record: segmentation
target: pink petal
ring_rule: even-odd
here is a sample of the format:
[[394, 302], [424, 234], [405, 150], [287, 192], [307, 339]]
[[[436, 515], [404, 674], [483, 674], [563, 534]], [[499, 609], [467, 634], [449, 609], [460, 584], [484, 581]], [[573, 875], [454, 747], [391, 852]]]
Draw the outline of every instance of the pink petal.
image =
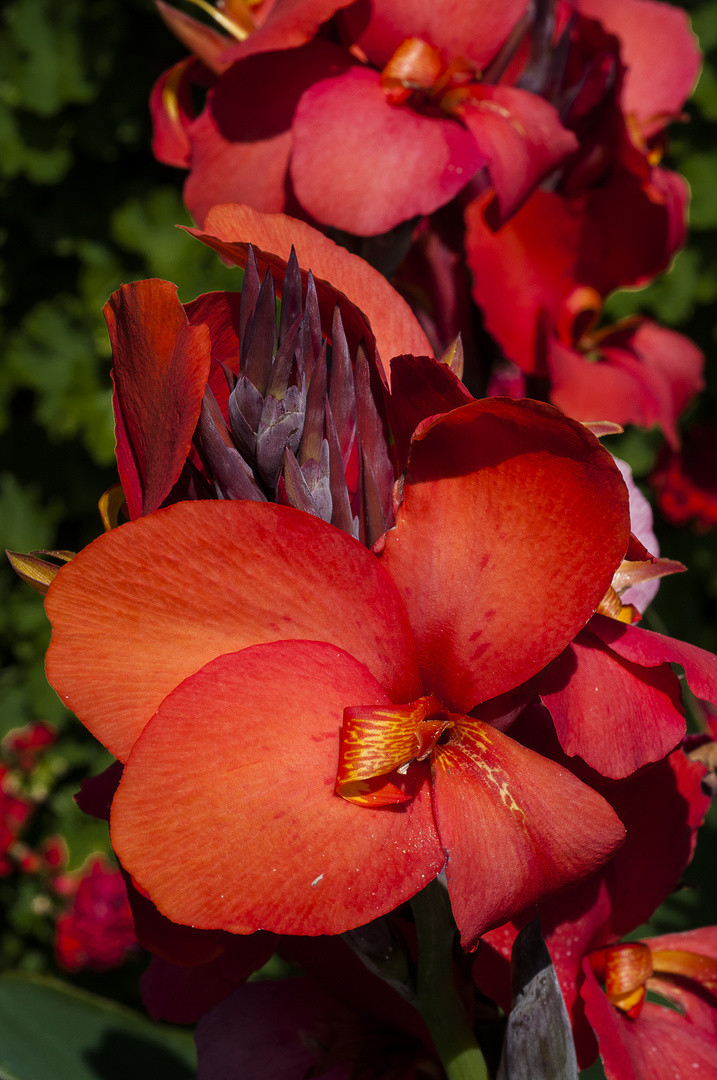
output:
[[540, 695], [552, 716], [561, 745], [568, 756], [579, 755], [587, 764], [607, 778], [622, 779], [648, 763], [660, 760], [675, 747], [685, 732], [684, 714], [681, 706], [678, 680], [667, 663], [656, 668], [644, 668], [618, 657], [595, 636], [586, 630], [578, 636], [548, 669], [541, 684]]
[[[204, 111], [186, 128], [192, 147], [192, 170], [185, 186], [185, 202], [196, 221], [202, 222], [212, 206], [230, 202], [246, 202], [261, 211], [280, 212], [286, 207], [286, 176], [292, 141], [292, 120], [299, 96], [316, 80], [343, 70], [354, 62], [348, 54], [329, 42], [314, 41], [298, 49], [259, 55], [235, 63], [219, 80], [208, 96]], [[251, 109], [243, 106], [248, 100], [252, 102]]]
[[112, 839], [119, 858], [169, 919], [206, 928], [220, 928], [243, 934], [262, 928], [280, 933], [333, 934], [361, 925], [389, 911], [414, 894], [437, 873], [445, 859], [433, 823], [427, 776], [414, 799], [397, 810], [360, 808], [334, 794], [343, 709], [356, 702], [390, 706], [390, 700], [365, 666], [334, 645], [307, 641], [280, 641], [221, 656], [184, 681], [162, 704], [134, 747], [112, 807]]
[[448, 743], [434, 750], [434, 803], [439, 836], [448, 856], [447, 875], [451, 902], [464, 948], [473, 949], [481, 935], [533, 903], [587, 876], [604, 863], [624, 839], [624, 828], [606, 801], [567, 771], [488, 726], [467, 720], [453, 730]]
[[387, 533], [382, 562], [396, 582], [408, 609], [417, 645], [425, 689], [453, 711], [463, 712], [528, 680], [569, 643], [599, 604], [625, 551], [629, 535], [627, 492], [611, 457], [585, 429], [543, 404], [490, 399], [461, 407], [430, 424], [415, 436], [396, 527]]
[[[265, 53], [276, 50], [289, 50], [305, 44], [314, 38], [323, 23], [327, 21], [338, 11], [353, 0], [276, 0], [273, 4], [263, 4], [256, 14], [257, 27], [244, 41], [233, 44], [226, 50], [222, 58], [227, 64], [257, 53]], [[268, 7], [268, 14], [263, 13]]]
[[113, 353], [114, 405], [116, 424], [118, 470], [131, 518], [150, 513], [161, 505], [177, 479], [189, 452], [209, 371], [210, 341], [208, 329], [201, 326], [191, 326], [177, 297], [176, 286], [155, 278], [123, 286], [111, 297], [104, 309]]
[[381, 85], [379, 72], [359, 67], [333, 78], [318, 80], [303, 95], [294, 115], [294, 142], [290, 170], [296, 196], [303, 207], [319, 222], [360, 235], [380, 234], [415, 216], [429, 213], [450, 201], [486, 161], [470, 132], [456, 119], [425, 116], [409, 107], [391, 105]]
[[54, 633], [47, 658], [47, 675], [64, 702], [123, 761], [139, 734], [166, 695], [183, 680], [215, 657], [263, 641], [305, 638], [330, 641], [360, 659], [398, 701], [411, 701], [421, 693], [410, 628], [396, 589], [374, 557], [356, 541], [311, 516], [277, 505], [228, 501], [181, 503], [103, 535], [66, 565], [70, 574], [58, 573], [45, 601]]
[[562, 126], [557, 110], [546, 101], [534, 94], [511, 87], [479, 85], [475, 87], [470, 97], [459, 112], [487, 161], [490, 178], [495, 191], [497, 205], [488, 205], [487, 214], [491, 226], [497, 227], [511, 217], [541, 180], [579, 146], [575, 135]]
[[393, 356], [405, 352], [430, 356], [432, 351], [428, 340], [408, 305], [379, 272], [305, 223], [281, 214], [263, 214], [248, 206], [216, 206], [208, 215], [204, 232], [188, 230], [231, 262], [244, 266], [248, 244], [254, 245], [260, 276], [269, 265], [282, 278], [292, 245], [296, 247], [304, 283], [306, 270], [311, 269], [316, 279], [324, 333], [329, 337], [334, 307], [342, 293], [347, 299], [346, 303], [341, 299], [342, 318], [349, 342], [354, 345], [367, 336], [366, 318], [375, 338], [377, 349], [387, 362]]
[[350, 35], [378, 67], [383, 67], [404, 38], [415, 36], [442, 50], [446, 62], [459, 58], [469, 59], [480, 69], [486, 68], [528, 8], [527, 0], [483, 0], [479, 5], [467, 4], [457, 0], [372, 0], [361, 4], [355, 4], [342, 13], [340, 21]]
[[[621, 59], [627, 68], [621, 94], [623, 112], [636, 115], [644, 136], [648, 137], [661, 130], [672, 118], [677, 117], [695, 85], [701, 67], [701, 56], [696, 39], [691, 30], [687, 13], [669, 4], [647, 0], [572, 0], [574, 7], [587, 16], [599, 20], [605, 28], [619, 38]], [[661, 63], [654, 63], [659, 55]]]

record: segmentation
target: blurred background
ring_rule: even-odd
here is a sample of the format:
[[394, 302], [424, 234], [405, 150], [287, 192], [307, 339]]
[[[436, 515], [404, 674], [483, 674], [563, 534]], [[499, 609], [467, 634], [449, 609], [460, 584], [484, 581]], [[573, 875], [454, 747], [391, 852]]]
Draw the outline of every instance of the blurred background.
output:
[[[156, 76], [185, 54], [144, 0], [8, 0], [0, 13], [0, 540], [9, 550], [79, 549], [102, 531], [96, 500], [115, 480], [108, 345], [101, 308], [119, 283], [155, 275], [176, 282], [183, 302], [214, 288], [239, 288], [238, 272], [222, 266], [213, 253], [173, 226], [190, 221], [181, 203], [182, 173], [154, 162], [147, 99]], [[0, 565], [0, 907], [0, 969], [52, 974], [138, 1005], [137, 974], [147, 964], [135, 946], [103, 823], [82, 815], [72, 800], [83, 777], [102, 771], [110, 759], [61, 704], [44, 680], [43, 659], [49, 636], [41, 599], [4, 564]], [[707, 390], [683, 420], [686, 453], [654, 513], [663, 555], [685, 562], [690, 573], [665, 580], [645, 625], [717, 652], [717, 442], [717, 0], [685, 3], [705, 55], [704, 69], [684, 124], [672, 125], [667, 165], [685, 174], [692, 191], [690, 242], [667, 275], [643, 291], [617, 294], [607, 304], [608, 321], [643, 310], [692, 338], [706, 353]], [[681, 888], [655, 916], [649, 927], [654, 933], [717, 922], [717, 814], [702, 829], [697, 854]], [[659, 434], [631, 431], [611, 441], [611, 449], [629, 462], [644, 492], [656, 504], [654, 473], [669, 470]], [[89, 911], [101, 906], [106, 931], [101, 942], [91, 941], [81, 903]]]

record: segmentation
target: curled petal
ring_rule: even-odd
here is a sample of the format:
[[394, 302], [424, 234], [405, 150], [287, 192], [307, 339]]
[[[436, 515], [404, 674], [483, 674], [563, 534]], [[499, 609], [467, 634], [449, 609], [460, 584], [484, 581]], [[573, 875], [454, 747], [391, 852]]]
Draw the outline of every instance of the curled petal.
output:
[[583, 878], [603, 864], [623, 841], [625, 830], [616, 815], [604, 799], [565, 770], [485, 724], [467, 719], [453, 730], [448, 743], [434, 749], [434, 805], [439, 835], [448, 855], [447, 874], [452, 906], [465, 948], [474, 948], [480, 935], [538, 900]]
[[498, 206], [489, 205], [487, 213], [491, 226], [497, 227], [511, 217], [541, 180], [579, 145], [575, 135], [562, 126], [557, 109], [536, 95], [516, 88], [478, 84], [472, 90], [471, 96], [458, 111], [486, 159]]
[[410, 804], [374, 809], [354, 805], [334, 793], [343, 708], [356, 700], [388, 707], [391, 702], [366, 667], [342, 650], [322, 642], [288, 641], [259, 646], [219, 657], [180, 685], [163, 703], [134, 748], [113, 805], [111, 824], [114, 850], [162, 912], [174, 921], [245, 934], [261, 928], [292, 934], [337, 934], [378, 917], [410, 897], [437, 873], [445, 859], [433, 823], [426, 766], [422, 785]]
[[164, 281], [150, 279], [121, 286], [104, 307], [112, 349], [118, 468], [131, 519], [150, 513], [159, 507], [178, 478], [188, 454], [199, 415], [210, 366], [210, 337], [207, 326], [191, 326], [177, 296], [176, 286]]
[[676, 663], [683, 667], [689, 685], [694, 694], [703, 700], [717, 703], [717, 657], [699, 647], [649, 631], [634, 627], [628, 627], [597, 615], [590, 623], [590, 631], [598, 636], [614, 653], [628, 661], [650, 668], [666, 663]]

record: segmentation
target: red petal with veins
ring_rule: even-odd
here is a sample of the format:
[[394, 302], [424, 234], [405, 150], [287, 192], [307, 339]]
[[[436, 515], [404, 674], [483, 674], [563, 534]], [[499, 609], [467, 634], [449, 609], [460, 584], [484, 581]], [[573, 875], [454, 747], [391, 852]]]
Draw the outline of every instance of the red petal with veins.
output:
[[462, 406], [421, 430], [414, 439], [397, 526], [387, 533], [382, 562], [398, 586], [409, 611], [425, 687], [451, 711], [463, 712], [526, 681], [559, 653], [585, 624], [600, 602], [625, 551], [629, 536], [627, 491], [610, 456], [585, 429], [544, 404], [490, 399]]
[[286, 175], [292, 140], [292, 117], [301, 94], [317, 80], [346, 69], [354, 63], [349, 54], [328, 42], [316, 40], [298, 49], [259, 55], [237, 62], [220, 79], [208, 96], [204, 111], [186, 129], [192, 145], [192, 169], [185, 185], [185, 202], [196, 221], [202, 222], [212, 206], [230, 202], [247, 202], [261, 211], [278, 212], [286, 207]]
[[330, 339], [334, 305], [340, 300], [344, 327], [351, 347], [355, 348], [363, 337], [371, 348], [371, 331], [375, 339], [376, 347], [387, 363], [392, 356], [409, 350], [416, 355], [432, 355], [429, 342], [407, 303], [379, 272], [323, 235], [306, 223], [282, 214], [264, 214], [248, 206], [229, 205], [215, 207], [210, 211], [205, 224], [206, 231], [187, 230], [232, 263], [245, 266], [248, 245], [253, 244], [260, 276], [269, 265], [281, 282], [293, 243], [296, 249], [305, 288], [307, 270], [311, 269], [315, 277], [324, 334]]
[[152, 279], [121, 286], [103, 308], [112, 347], [118, 469], [131, 519], [158, 509], [171, 490], [188, 455], [199, 414], [210, 365], [210, 336], [206, 327], [190, 325], [177, 295], [177, 287], [166, 281]]
[[[423, 785], [408, 805], [375, 810], [354, 805], [334, 794], [343, 708], [358, 701], [387, 707], [391, 701], [365, 666], [332, 644], [284, 640], [219, 657], [185, 681], [162, 704], [135, 745], [114, 802], [111, 822], [113, 845], [123, 863], [169, 919], [243, 934], [262, 928], [289, 934], [337, 934], [383, 915], [411, 897], [437, 873], [445, 860], [433, 823], [426, 765]], [[182, 873], [177, 873], [176, 852], [182, 851]]]
[[591, 621], [589, 629], [614, 652], [628, 661], [650, 668], [666, 663], [676, 663], [683, 667], [690, 688], [697, 697], [717, 704], [717, 656], [696, 646], [649, 631], [624, 625], [602, 616], [596, 616]]
[[625, 830], [606, 800], [565, 770], [488, 726], [467, 719], [452, 731], [448, 743], [434, 749], [434, 803], [439, 836], [448, 855], [447, 876], [452, 906], [464, 948], [474, 948], [484, 931], [505, 921], [532, 903], [584, 877], [601, 866], [624, 840]]
[[457, 111], [473, 135], [480, 150], [485, 156], [497, 203], [489, 205], [487, 214], [492, 226], [497, 227], [511, 217], [541, 180], [569, 154], [578, 148], [577, 137], [561, 125], [558, 110], [537, 95], [511, 87], [478, 85], [471, 87], [471, 95]]
[[340, 15], [340, 23], [377, 66], [383, 67], [406, 37], [417, 37], [442, 50], [446, 62], [459, 58], [469, 59], [481, 70], [494, 57], [528, 7], [527, 0], [483, 0], [479, 5], [467, 4], [460, 0], [381, 0], [361, 0]]
[[570, 756], [578, 755], [597, 772], [612, 779], [623, 779], [645, 765], [660, 760], [675, 747], [686, 731], [680, 699], [679, 682], [667, 663], [655, 668], [645, 668], [618, 657], [594, 635], [586, 631], [581, 633], [549, 667], [540, 686], [540, 695], [551, 714], [563, 750]]
[[[621, 105], [625, 114], [634, 114], [638, 119], [643, 136], [648, 137], [661, 130], [672, 119], [678, 116], [699, 75], [701, 56], [696, 39], [691, 30], [687, 13], [669, 4], [643, 0], [573, 0], [573, 5], [586, 16], [599, 20], [606, 29], [620, 40], [620, 55], [626, 71], [621, 93]], [[661, 63], [654, 63], [659, 55]]]
[[375, 558], [356, 541], [309, 515], [271, 504], [202, 501], [180, 503], [103, 535], [67, 564], [70, 574], [57, 574], [45, 600], [54, 635], [47, 656], [47, 675], [64, 702], [122, 761], [126, 759], [137, 737], [166, 695], [188, 676], [219, 655], [262, 642], [298, 638], [327, 641], [347, 650], [368, 668], [396, 700], [414, 700], [421, 692], [410, 628], [397, 590]]
[[451, 200], [486, 162], [486, 157], [468, 130], [456, 119], [422, 115], [408, 106], [393, 106], [388, 100], [377, 71], [357, 67], [334, 78], [318, 80], [301, 96], [293, 121], [294, 141], [290, 169], [295, 193], [302, 206], [318, 221], [363, 236], [382, 233], [415, 216], [430, 213]]

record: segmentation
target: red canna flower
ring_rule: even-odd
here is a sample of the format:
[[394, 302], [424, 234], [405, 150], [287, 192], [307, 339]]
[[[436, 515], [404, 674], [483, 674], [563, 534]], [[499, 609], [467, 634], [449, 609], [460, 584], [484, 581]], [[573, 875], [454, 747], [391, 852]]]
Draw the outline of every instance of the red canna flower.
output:
[[[590, 776], [588, 769], [574, 763], [570, 767], [604, 794], [626, 826], [627, 841], [609, 864], [579, 886], [541, 904], [541, 924], [570, 1015], [580, 1067], [587, 1068], [597, 1056], [598, 1042], [609, 1080], [665, 1080], [679, 1072], [671, 1053], [676, 1045], [691, 1069], [692, 1035], [701, 1062], [706, 1028], [715, 1036], [717, 1000], [714, 996], [715, 928], [644, 941], [638, 947], [619, 945], [620, 939], [646, 922], [676, 885], [694, 850], [698, 830], [710, 803], [700, 784], [705, 769], [678, 749], [667, 758], [617, 785]], [[534, 914], [533, 909], [512, 922], [486, 934], [473, 969], [478, 986], [506, 1008], [510, 1007], [510, 953], [517, 929]], [[570, 765], [558, 747], [546, 717], [533, 713], [520, 719], [513, 730], [515, 736], [560, 763]], [[678, 1006], [683, 1015], [645, 1001], [645, 986]], [[648, 956], [650, 950], [700, 954], [711, 959], [705, 964], [698, 957]], [[656, 1060], [654, 1047], [665, 1047], [665, 1056]], [[601, 973], [604, 990], [597, 983], [595, 970]], [[611, 1061], [622, 1060], [621, 1068], [614, 1070]], [[634, 1071], [624, 1070], [628, 1059]]]
[[[545, 383], [545, 394], [566, 413], [580, 419], [602, 418], [649, 427], [659, 423], [670, 443], [676, 445], [676, 418], [702, 384], [702, 354], [688, 340], [642, 319], [594, 331], [604, 297], [617, 288], [643, 285], [668, 266], [685, 238], [687, 191], [682, 178], [660, 167], [666, 124], [679, 115], [698, 73], [700, 56], [684, 13], [668, 5], [647, 0], [574, 0], [557, 7], [555, 34], [547, 25], [543, 43], [522, 74], [558, 105], [563, 122], [579, 138], [579, 149], [562, 163], [545, 188], [534, 192], [508, 223], [492, 220], [490, 200], [484, 194], [466, 207], [466, 255], [474, 277], [473, 296], [484, 312], [486, 328], [494, 335], [508, 360]], [[655, 78], [654, 56], [658, 48], [665, 61]]]
[[[230, 32], [247, 39], [234, 44], [187, 18], [160, 6], [167, 23], [207, 66], [184, 62], [164, 75], [152, 95], [156, 154], [166, 162], [191, 168], [184, 200], [200, 223], [215, 203], [244, 202], [266, 211], [287, 211], [364, 237], [382, 233], [411, 218], [443, 206], [486, 169], [500, 219], [508, 217], [531, 191], [578, 143], [562, 125], [557, 111], [545, 98], [499, 81], [527, 27], [526, 0], [483, 3], [480, 9], [419, 0], [368, 0], [349, 5], [337, 1], [306, 6], [298, 15], [292, 3], [274, 4], [266, 20], [260, 8], [256, 30], [228, 27]], [[192, 115], [189, 85], [208, 76], [213, 84], [201, 113]], [[249, 110], [236, 107], [257, 84], [263, 88]], [[318, 25], [333, 16], [329, 28]]]
[[594, 791], [469, 713], [529, 679], [560, 653], [598, 605], [627, 546], [627, 496], [610, 457], [585, 429], [540, 403], [471, 402], [425, 424], [415, 437], [395, 523], [372, 552], [316, 517], [269, 503], [234, 501], [180, 503], [129, 523], [100, 538], [57, 573], [46, 598], [54, 633], [48, 657], [48, 675], [68, 707], [127, 765], [112, 808], [112, 840], [121, 862], [163, 914], [175, 922], [245, 934], [261, 928], [281, 933], [337, 933], [386, 913], [414, 894], [445, 865], [452, 902], [465, 945], [527, 903], [585, 875], [604, 861], [620, 842], [623, 829]]

